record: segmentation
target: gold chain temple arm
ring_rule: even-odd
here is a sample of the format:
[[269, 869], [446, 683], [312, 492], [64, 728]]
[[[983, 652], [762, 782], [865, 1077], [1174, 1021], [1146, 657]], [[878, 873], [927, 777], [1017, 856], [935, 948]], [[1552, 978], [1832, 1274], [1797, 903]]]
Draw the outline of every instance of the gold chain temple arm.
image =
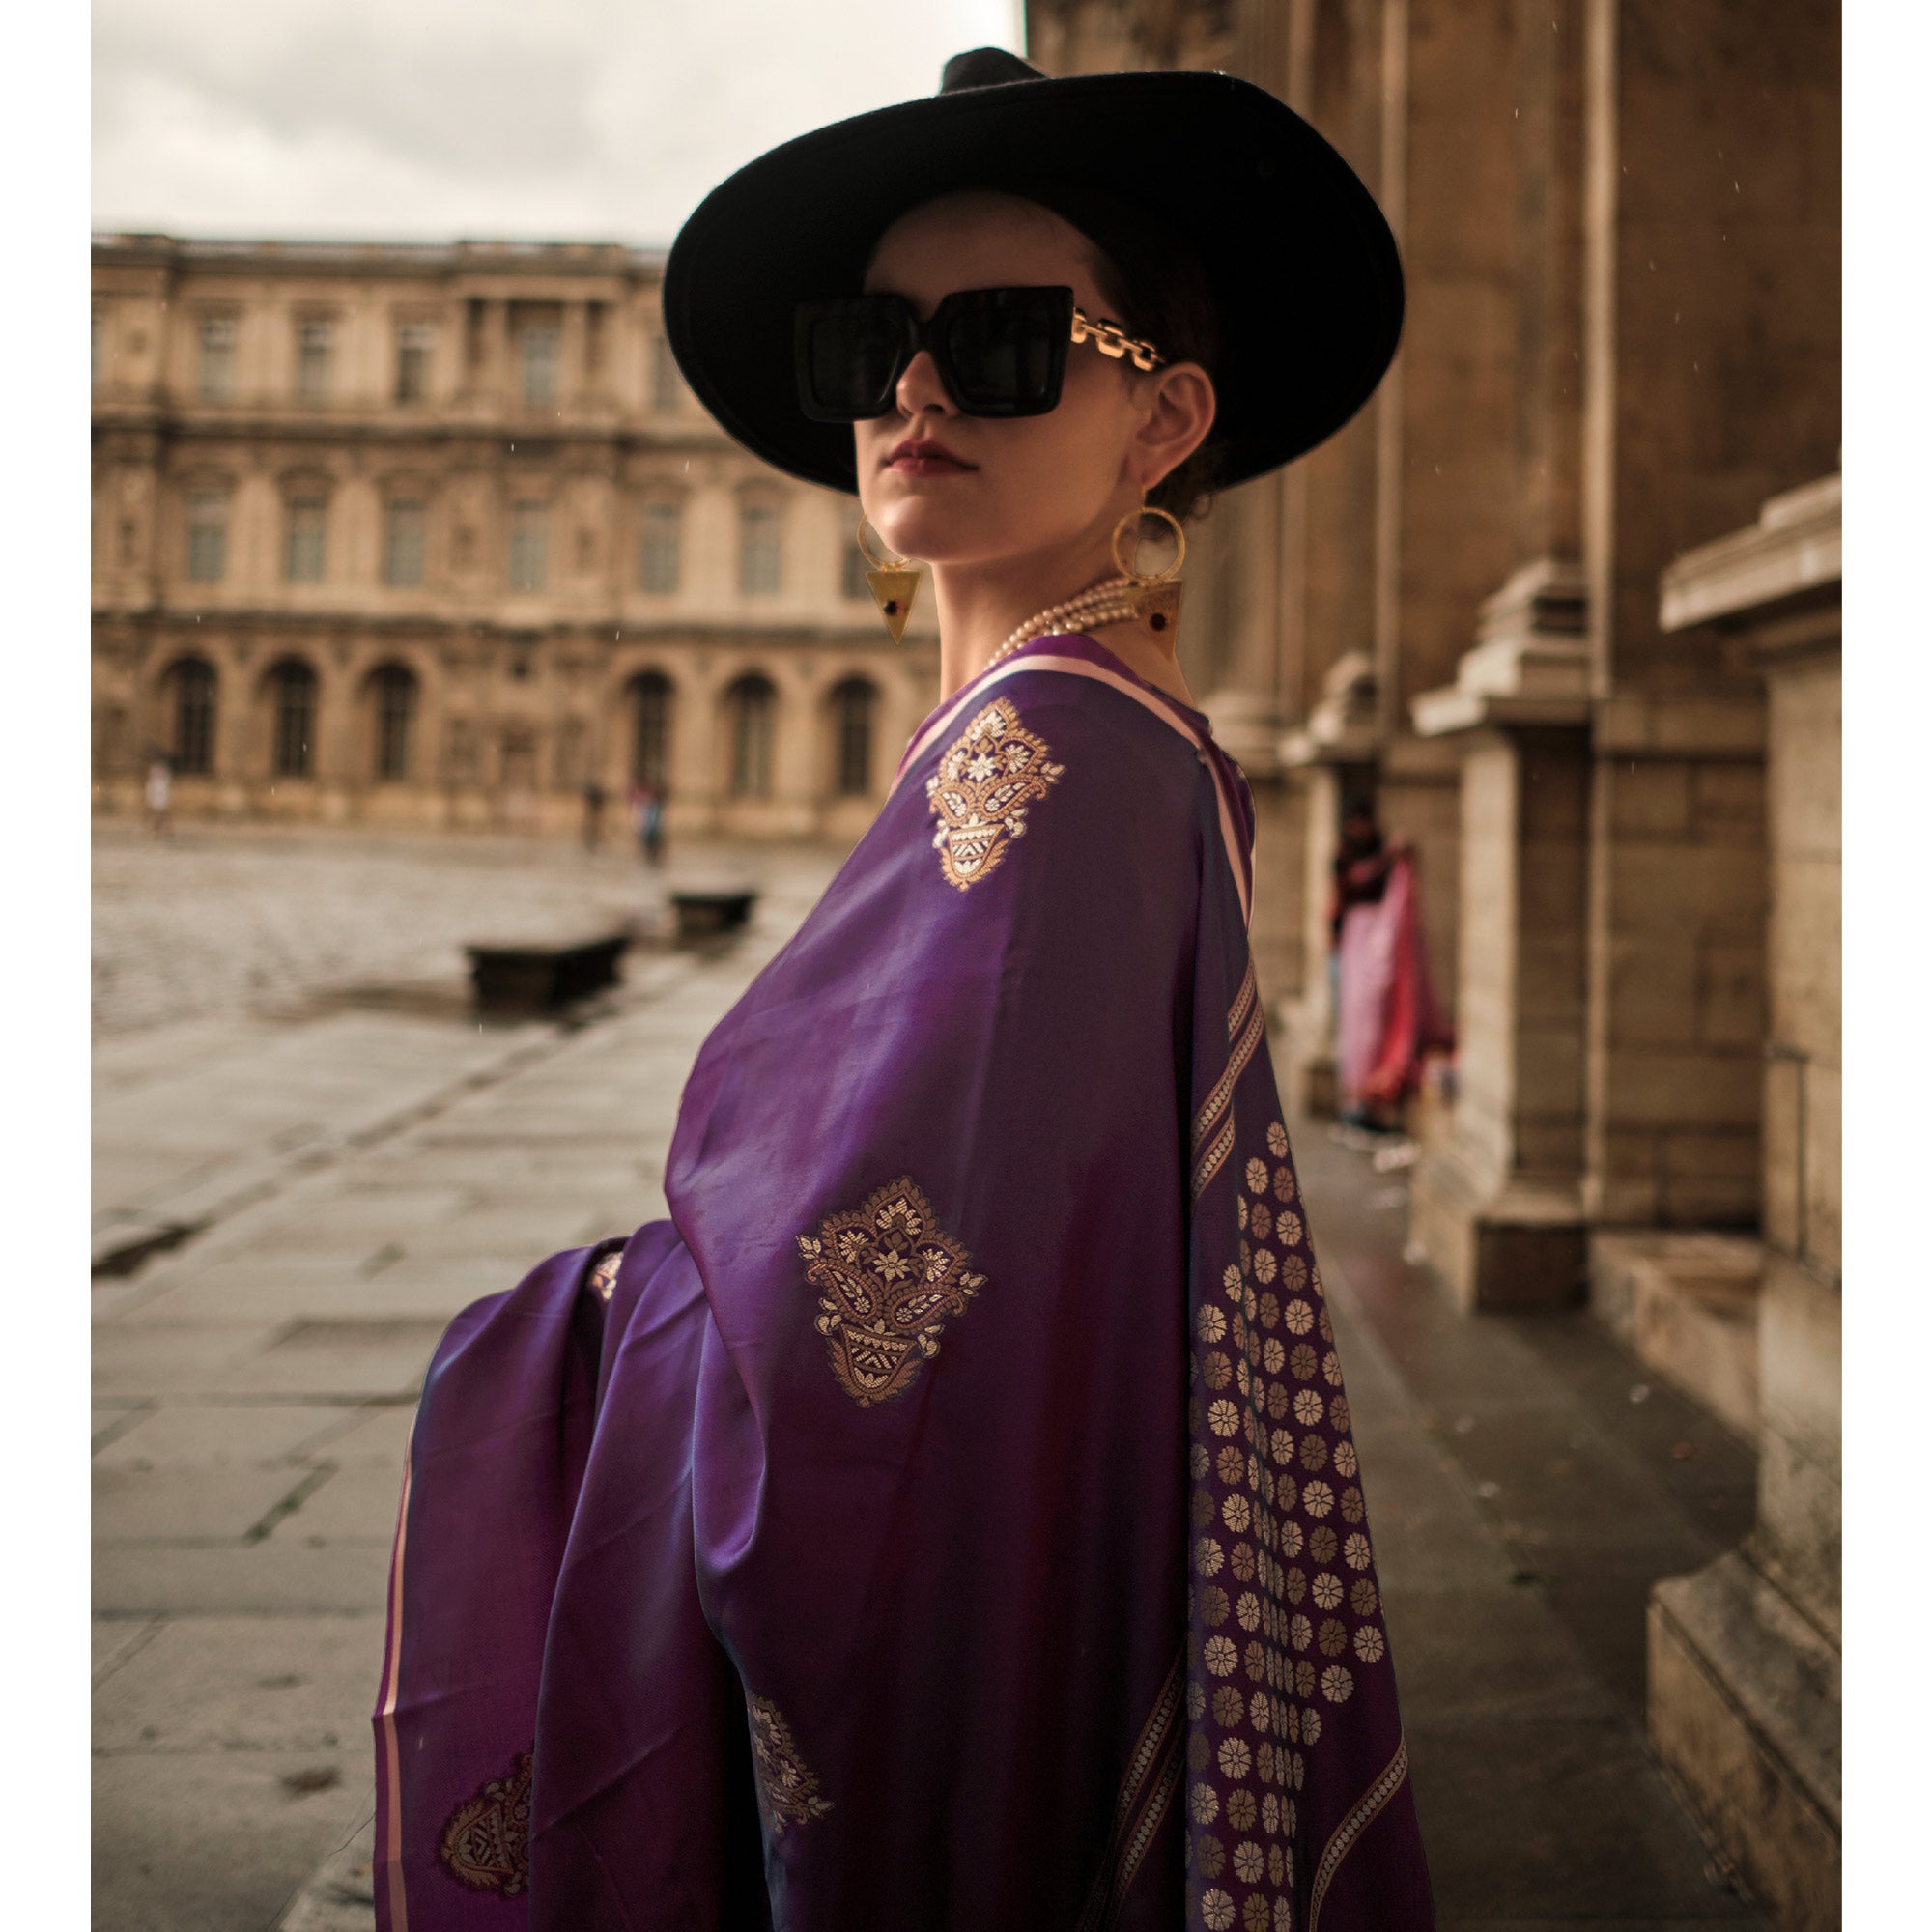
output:
[[1070, 340], [1076, 345], [1091, 339], [1102, 354], [1116, 359], [1130, 355], [1137, 370], [1150, 371], [1166, 362], [1151, 342], [1130, 337], [1116, 324], [1108, 320], [1091, 321], [1077, 305], [1073, 312]]

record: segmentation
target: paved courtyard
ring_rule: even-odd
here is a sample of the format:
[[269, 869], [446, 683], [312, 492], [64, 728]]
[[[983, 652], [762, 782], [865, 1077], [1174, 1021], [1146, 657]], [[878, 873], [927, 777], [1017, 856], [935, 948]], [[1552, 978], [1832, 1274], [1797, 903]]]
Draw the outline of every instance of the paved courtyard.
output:
[[[462, 973], [464, 942], [596, 929], [652, 917], [661, 901], [664, 873], [649, 873], [615, 835], [594, 855], [573, 846], [498, 837], [382, 836], [300, 828], [214, 829], [190, 823], [160, 840], [123, 821], [103, 821], [96, 830], [93, 873], [93, 1019], [98, 1038], [191, 1019], [249, 1013], [292, 1017], [315, 1001], [421, 1004], [451, 988]], [[708, 844], [673, 854], [672, 870], [737, 869], [751, 855]]]
[[[369, 1932], [370, 1712], [403, 1441], [426, 1356], [449, 1315], [556, 1249], [654, 1216], [679, 1087], [701, 1037], [800, 919], [837, 862], [834, 854], [690, 852], [681, 867], [756, 873], [764, 893], [753, 931], [725, 953], [634, 950], [624, 988], [579, 1023], [478, 1027], [459, 1002], [460, 941], [521, 920], [568, 926], [654, 910], [635, 867], [559, 847], [204, 833], [154, 849], [112, 830], [99, 843], [96, 1248], [119, 1269], [95, 1278], [96, 1927], [121, 1932]], [[1441, 1919], [1463, 1932], [1745, 1932], [1759, 1922], [1728, 1888], [1647, 1753], [1642, 1735], [1642, 1604], [1651, 1579], [1703, 1563], [1750, 1522], [1751, 1459], [1714, 1425], [1642, 1375], [1585, 1317], [1467, 1322], [1403, 1256], [1405, 1187], [1303, 1122], [1295, 1141], [1348, 1365]], [[141, 1230], [199, 1230], [139, 1259]]]

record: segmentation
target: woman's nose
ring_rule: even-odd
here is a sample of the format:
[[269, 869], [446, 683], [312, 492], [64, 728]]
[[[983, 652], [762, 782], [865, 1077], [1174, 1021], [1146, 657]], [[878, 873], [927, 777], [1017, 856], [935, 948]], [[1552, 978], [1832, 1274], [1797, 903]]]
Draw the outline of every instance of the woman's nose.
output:
[[899, 410], [906, 417], [913, 417], [926, 410], [934, 410], [945, 415], [955, 414], [956, 411], [941, 380], [936, 363], [929, 351], [922, 349], [916, 355], [898, 379], [895, 395]]

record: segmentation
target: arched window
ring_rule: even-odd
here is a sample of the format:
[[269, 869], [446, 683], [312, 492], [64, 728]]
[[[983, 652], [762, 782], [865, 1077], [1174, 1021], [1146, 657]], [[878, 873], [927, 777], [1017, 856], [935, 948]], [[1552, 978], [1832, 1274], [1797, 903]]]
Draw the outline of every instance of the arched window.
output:
[[412, 775], [418, 685], [414, 673], [405, 666], [391, 663], [379, 667], [371, 678], [375, 710], [375, 778], [380, 781], [391, 782], [406, 781]]
[[271, 769], [275, 777], [302, 779], [311, 775], [318, 681], [313, 670], [299, 660], [289, 659], [275, 666], [270, 675], [274, 716]]
[[874, 686], [865, 678], [854, 677], [841, 681], [831, 693], [834, 792], [838, 797], [866, 797], [872, 791], [872, 743], [877, 694]]
[[668, 790], [669, 778], [673, 694], [672, 682], [661, 672], [645, 671], [633, 680], [630, 687], [634, 726], [631, 770], [634, 782]]
[[184, 658], [170, 671], [173, 719], [171, 761], [176, 774], [202, 775], [212, 771], [216, 676], [213, 667], [199, 658]]
[[740, 798], [767, 798], [772, 790], [777, 696], [773, 685], [760, 674], [751, 674], [738, 679], [726, 693], [731, 747], [730, 794]]

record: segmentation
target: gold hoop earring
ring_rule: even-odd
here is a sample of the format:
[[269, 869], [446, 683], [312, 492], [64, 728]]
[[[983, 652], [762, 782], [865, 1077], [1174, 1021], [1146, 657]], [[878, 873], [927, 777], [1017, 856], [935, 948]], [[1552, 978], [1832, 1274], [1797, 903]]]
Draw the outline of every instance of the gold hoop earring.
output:
[[866, 579], [894, 642], [901, 642], [922, 579], [918, 563], [903, 557], [892, 563], [882, 563], [873, 554], [867, 540], [867, 519], [863, 510], [858, 519], [856, 537], [861, 555], [868, 566]]
[[[1171, 647], [1177, 642], [1183, 586], [1179, 577], [1186, 551], [1186, 533], [1179, 519], [1161, 507], [1144, 504], [1141, 508], [1124, 514], [1115, 527], [1112, 542], [1114, 560], [1134, 590], [1137, 615]], [[1177, 544], [1176, 557], [1165, 570], [1144, 577], [1135, 567], [1142, 520], [1150, 516], [1161, 519], [1172, 528]], [[1122, 556], [1122, 536], [1132, 526], [1134, 556]]]

